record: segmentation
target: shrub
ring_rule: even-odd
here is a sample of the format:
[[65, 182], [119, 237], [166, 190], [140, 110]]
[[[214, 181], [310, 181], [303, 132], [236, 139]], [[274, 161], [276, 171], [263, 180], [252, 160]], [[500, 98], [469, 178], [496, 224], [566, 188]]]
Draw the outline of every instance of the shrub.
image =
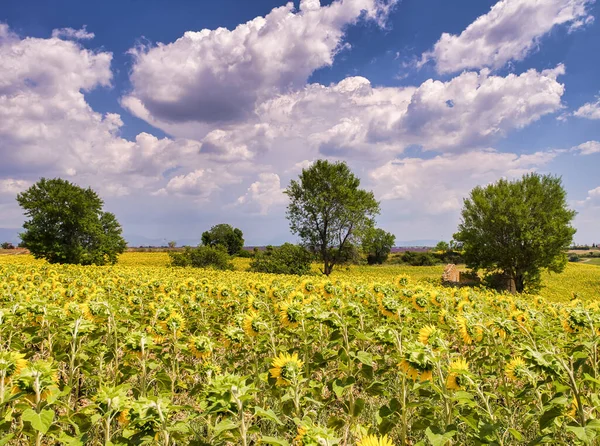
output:
[[435, 258], [433, 254], [425, 252], [415, 252], [407, 251], [401, 255], [401, 259], [403, 262], [408, 264], [412, 266], [431, 266], [440, 262]]
[[2, 249], [8, 250], [11, 249], [15, 249], [14, 245], [12, 243], [8, 242], [5, 242], [0, 245], [1, 250]]
[[287, 243], [278, 248], [269, 247], [263, 252], [257, 252], [248, 269], [253, 272], [280, 274], [289, 274], [302, 275], [309, 274], [311, 270], [311, 264], [313, 257], [310, 252], [300, 246]]
[[194, 248], [186, 247], [183, 252], [169, 252], [172, 266], [204, 268], [210, 268], [220, 270], [233, 270], [233, 265], [225, 247], [219, 245], [214, 247], [210, 246], [201, 246]]
[[579, 255], [575, 254], [570, 254], [568, 257], [569, 262], [579, 262], [581, 260]]
[[245, 249], [241, 249], [237, 255], [237, 256], [241, 258], [253, 258], [255, 255], [254, 251], [250, 251]]

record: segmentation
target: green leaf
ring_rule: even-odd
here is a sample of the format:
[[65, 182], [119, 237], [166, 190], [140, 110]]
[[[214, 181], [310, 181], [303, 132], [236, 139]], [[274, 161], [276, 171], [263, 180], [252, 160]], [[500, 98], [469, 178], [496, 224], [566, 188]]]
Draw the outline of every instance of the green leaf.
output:
[[266, 410], [258, 406], [254, 406], [254, 411], [255, 415], [260, 416], [258, 417], [269, 419], [269, 420], [274, 422], [281, 426], [285, 425], [284, 424], [277, 416], [273, 410], [271, 409]]
[[592, 441], [596, 436], [596, 431], [587, 427], [575, 426], [566, 426], [566, 430], [571, 432], [575, 434], [579, 440], [584, 441], [582, 442], [588, 443]]
[[547, 428], [553, 421], [558, 416], [562, 415], [563, 411], [560, 407], [552, 407], [543, 413], [539, 420], [540, 430]]
[[37, 431], [43, 434], [47, 433], [53, 421], [55, 413], [53, 410], [46, 409], [42, 410], [39, 414], [31, 409], [26, 409], [22, 415], [22, 419], [31, 423], [32, 427]]
[[364, 351], [359, 351], [356, 355], [356, 357], [361, 363], [371, 367], [373, 364], [373, 356], [369, 353]]
[[456, 431], [450, 431], [443, 434], [437, 434], [432, 431], [430, 427], [428, 427], [425, 432], [426, 435], [432, 446], [443, 446], [447, 444], [450, 440], [456, 433]]
[[233, 430], [238, 428], [238, 424], [229, 419], [225, 419], [218, 423], [214, 428], [214, 435], [219, 436], [225, 432]]
[[523, 437], [522, 434], [513, 428], [509, 428], [508, 430], [515, 439], [519, 441], [523, 441]]
[[14, 434], [10, 433], [12, 434], [9, 434], [0, 439], [0, 446], [3, 446], [9, 443], [9, 442], [14, 436]]

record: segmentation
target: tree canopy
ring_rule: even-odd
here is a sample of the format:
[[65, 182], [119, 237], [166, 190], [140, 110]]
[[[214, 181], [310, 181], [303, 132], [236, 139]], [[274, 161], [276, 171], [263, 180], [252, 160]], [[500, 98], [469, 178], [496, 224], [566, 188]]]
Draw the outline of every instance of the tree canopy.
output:
[[481, 269], [500, 272], [514, 281], [516, 291], [520, 292], [527, 288], [534, 290], [539, 287], [541, 270], [546, 269], [553, 272], [562, 272], [567, 262], [566, 251], [571, 244], [575, 230], [570, 224], [576, 213], [567, 207], [565, 191], [559, 178], [548, 175], [529, 174], [516, 181], [500, 180], [494, 184], [473, 189], [469, 198], [465, 199], [462, 214], [462, 220], [454, 239], [462, 244], [467, 266], [476, 270]]
[[372, 192], [359, 189], [360, 181], [344, 162], [331, 162], [324, 160], [317, 160], [310, 168], [303, 169], [297, 181], [293, 179], [285, 192], [290, 200], [287, 209], [287, 214], [292, 232], [298, 235], [305, 246], [320, 256], [324, 264], [322, 272], [328, 276], [333, 270], [334, 266], [338, 264], [347, 244], [358, 243], [366, 230], [374, 226], [374, 218], [379, 212], [379, 205]]
[[210, 230], [203, 232], [201, 239], [204, 246], [214, 246], [221, 245], [225, 247], [229, 255], [234, 255], [240, 252], [244, 245], [244, 240], [242, 230], [235, 228], [228, 224], [220, 224], [213, 226]]
[[370, 228], [365, 233], [362, 242], [363, 251], [366, 255], [368, 264], [381, 264], [386, 261], [395, 242], [395, 235], [394, 235], [379, 228]]
[[126, 249], [126, 243], [122, 236], [122, 228], [113, 214], [102, 210], [104, 203], [91, 188], [84, 189], [63, 179], [42, 179], [17, 196], [17, 200], [29, 219], [23, 225], [25, 232], [20, 235], [24, 245], [37, 258], [45, 258], [49, 263], [88, 264], [102, 265], [108, 262], [115, 263], [118, 255]]

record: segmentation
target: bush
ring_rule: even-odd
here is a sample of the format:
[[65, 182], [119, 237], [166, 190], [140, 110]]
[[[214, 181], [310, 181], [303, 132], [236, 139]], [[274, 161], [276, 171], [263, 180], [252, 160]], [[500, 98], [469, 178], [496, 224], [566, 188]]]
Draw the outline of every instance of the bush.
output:
[[252, 251], [247, 250], [245, 249], [241, 249], [237, 255], [237, 256], [241, 258], [253, 258], [255, 255], [256, 254]]
[[1, 250], [2, 249], [8, 250], [12, 249], [15, 249], [14, 245], [12, 243], [8, 242], [5, 242], [0, 245]]
[[183, 252], [169, 252], [171, 262], [171, 266], [205, 268], [210, 268], [220, 270], [233, 270], [233, 265], [225, 247], [219, 245], [215, 247], [209, 246], [201, 246], [194, 248], [186, 247]]
[[288, 243], [286, 243], [278, 248], [268, 246], [266, 250], [262, 252], [257, 252], [250, 265], [249, 271], [262, 273], [285, 274], [304, 275], [310, 273], [313, 257], [309, 251], [302, 247]]
[[437, 260], [433, 254], [426, 252], [415, 252], [407, 251], [401, 255], [401, 259], [403, 262], [412, 266], [432, 266], [440, 263], [438, 259]]
[[579, 255], [575, 254], [570, 254], [568, 257], [569, 262], [579, 262], [581, 260]]

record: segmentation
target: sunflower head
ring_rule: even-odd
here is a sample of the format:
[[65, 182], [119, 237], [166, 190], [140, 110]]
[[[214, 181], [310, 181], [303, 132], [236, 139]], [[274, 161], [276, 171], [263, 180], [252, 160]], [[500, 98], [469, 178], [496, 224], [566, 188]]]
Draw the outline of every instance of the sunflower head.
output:
[[298, 359], [297, 353], [293, 353], [292, 355], [284, 353], [280, 353], [279, 356], [273, 359], [271, 364], [273, 368], [269, 369], [272, 378], [276, 378], [276, 386], [286, 386], [290, 385], [300, 377], [302, 373], [303, 362]]
[[463, 388], [466, 381], [463, 375], [468, 372], [468, 365], [467, 361], [463, 358], [458, 358], [451, 362], [449, 366], [449, 371], [448, 376], [446, 382], [446, 388], [454, 390], [459, 390]]
[[19, 375], [23, 369], [27, 366], [27, 362], [24, 358], [25, 355], [17, 352], [5, 351], [7, 352], [0, 352], [0, 379], [7, 380]]
[[522, 357], [518, 356], [511, 359], [506, 366], [505, 370], [505, 374], [507, 378], [514, 381], [518, 381], [522, 379], [527, 375], [528, 369], [526, 364]]
[[245, 333], [249, 336], [253, 337], [257, 336], [260, 332], [264, 331], [263, 328], [263, 322], [262, 322], [259, 314], [255, 311], [251, 309], [244, 318], [243, 323], [243, 329]]
[[190, 337], [188, 344], [191, 353], [197, 358], [204, 358], [208, 357], [212, 353], [213, 347], [213, 343], [209, 337], [202, 335], [198, 336], [194, 336]]
[[282, 325], [286, 327], [293, 328], [297, 327], [302, 317], [303, 308], [302, 304], [297, 301], [289, 300], [279, 305], [279, 314]]
[[374, 435], [369, 435], [361, 438], [357, 444], [357, 446], [395, 446], [391, 439], [385, 435], [381, 437]]
[[427, 345], [431, 345], [435, 349], [442, 347], [444, 343], [443, 334], [440, 329], [433, 325], [428, 325], [422, 328], [421, 328], [418, 334], [418, 339], [422, 344]]

